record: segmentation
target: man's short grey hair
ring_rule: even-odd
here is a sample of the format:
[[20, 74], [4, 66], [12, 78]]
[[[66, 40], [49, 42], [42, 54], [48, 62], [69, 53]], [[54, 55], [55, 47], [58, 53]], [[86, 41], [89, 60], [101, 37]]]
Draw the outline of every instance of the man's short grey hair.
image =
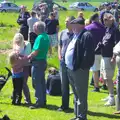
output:
[[35, 23], [36, 25], [36, 27], [40, 34], [41, 33], [45, 32], [45, 30], [46, 26], [44, 22], [40, 21]]

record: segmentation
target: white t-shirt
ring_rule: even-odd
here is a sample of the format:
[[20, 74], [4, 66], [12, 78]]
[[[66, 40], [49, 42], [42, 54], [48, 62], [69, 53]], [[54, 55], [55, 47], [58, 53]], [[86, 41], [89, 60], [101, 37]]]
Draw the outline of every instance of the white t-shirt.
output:
[[27, 19], [27, 23], [29, 27], [29, 33], [32, 32], [33, 32], [33, 25], [40, 20], [35, 17], [31, 17]]

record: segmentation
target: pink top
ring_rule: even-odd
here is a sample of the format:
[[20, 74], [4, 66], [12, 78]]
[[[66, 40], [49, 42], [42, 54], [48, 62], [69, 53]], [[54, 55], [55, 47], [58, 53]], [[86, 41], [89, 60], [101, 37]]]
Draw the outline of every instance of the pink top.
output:
[[21, 54], [18, 58], [18, 59], [14, 64], [13, 66], [12, 64], [12, 73], [18, 73], [23, 72], [23, 67], [27, 64], [28, 64], [29, 59], [25, 56], [21, 56]]

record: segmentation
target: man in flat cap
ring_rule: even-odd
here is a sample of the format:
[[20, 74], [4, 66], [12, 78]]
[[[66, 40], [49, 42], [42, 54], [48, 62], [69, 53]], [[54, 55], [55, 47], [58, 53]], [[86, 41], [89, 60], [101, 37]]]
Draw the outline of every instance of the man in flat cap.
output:
[[93, 65], [94, 61], [94, 45], [92, 37], [92, 34], [89, 32], [84, 28], [85, 24], [83, 19], [79, 18], [72, 20], [71, 22], [74, 35], [73, 39], [72, 39], [67, 48], [65, 56], [65, 63], [68, 69], [68, 74], [70, 83], [72, 87], [75, 97], [75, 111], [76, 117], [70, 120], [87, 120], [87, 100], [88, 88], [89, 70], [92, 65]]

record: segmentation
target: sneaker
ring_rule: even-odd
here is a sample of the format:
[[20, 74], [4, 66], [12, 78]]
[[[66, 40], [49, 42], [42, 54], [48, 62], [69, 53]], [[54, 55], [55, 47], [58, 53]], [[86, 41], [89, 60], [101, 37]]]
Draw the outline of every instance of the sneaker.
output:
[[103, 99], [100, 100], [103, 101], [107, 102], [108, 101], [110, 97], [109, 96]]
[[94, 92], [100, 92], [99, 88], [95, 88], [91, 91]]
[[115, 101], [114, 97], [109, 97], [109, 100], [103, 105], [108, 106], [114, 106], [115, 105]]

